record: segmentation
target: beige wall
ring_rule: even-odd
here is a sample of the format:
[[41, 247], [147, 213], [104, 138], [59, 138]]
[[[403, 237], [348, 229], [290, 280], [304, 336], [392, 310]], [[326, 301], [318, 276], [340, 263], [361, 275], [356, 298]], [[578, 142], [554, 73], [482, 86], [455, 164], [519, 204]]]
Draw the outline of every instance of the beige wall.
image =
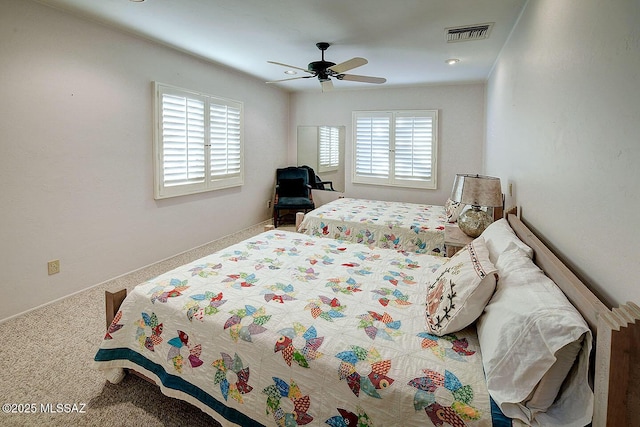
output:
[[486, 172], [501, 177], [505, 191], [509, 182], [513, 183], [514, 195], [508, 202], [521, 204], [523, 217], [589, 282], [615, 304], [631, 301], [640, 302], [640, 265], [638, 244], [640, 237], [640, 40], [640, 2], [632, 0], [530, 0], [495, 66], [487, 86]]
[[[283, 164], [287, 156], [288, 94], [252, 78], [155, 44], [52, 9], [29, 0], [3, 0], [0, 15], [0, 178], [0, 290], [0, 320], [263, 221], [271, 216], [265, 205], [272, 193], [275, 168]], [[243, 101], [245, 110], [245, 185], [241, 187], [159, 201], [153, 200], [152, 147], [152, 80]], [[60, 259], [61, 273], [47, 276], [47, 260]]]
[[[451, 192], [455, 173], [481, 173], [483, 165], [482, 161], [484, 126], [484, 113], [485, 87], [484, 83], [469, 84], [392, 88], [368, 88], [327, 92], [315, 91], [293, 93], [291, 99], [290, 161], [295, 161], [296, 156], [295, 129], [302, 125], [328, 125], [345, 126], [345, 194], [350, 197], [444, 205]], [[373, 185], [351, 184], [352, 138], [352, 112], [358, 110], [394, 110], [397, 109], [437, 109], [439, 114], [438, 181], [437, 190], [409, 189]]]

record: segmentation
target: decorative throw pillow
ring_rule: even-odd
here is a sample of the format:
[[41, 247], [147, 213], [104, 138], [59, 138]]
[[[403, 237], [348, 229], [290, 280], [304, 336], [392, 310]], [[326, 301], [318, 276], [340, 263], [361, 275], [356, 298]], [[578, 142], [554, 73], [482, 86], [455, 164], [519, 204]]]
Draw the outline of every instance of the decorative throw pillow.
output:
[[434, 272], [435, 281], [428, 286], [426, 313], [426, 327], [429, 332], [439, 336], [459, 331], [474, 322], [482, 313], [485, 306], [494, 292], [497, 278], [496, 269], [489, 259], [488, 252], [483, 238], [479, 237], [467, 245]]
[[279, 180], [278, 187], [278, 195], [285, 197], [307, 197], [308, 192], [305, 188], [304, 179], [300, 178], [284, 179], [284, 178]]
[[459, 202], [452, 201], [449, 197], [445, 204], [445, 212], [449, 223], [453, 223], [457, 222], [459, 215], [462, 211], [464, 209], [465, 205]]

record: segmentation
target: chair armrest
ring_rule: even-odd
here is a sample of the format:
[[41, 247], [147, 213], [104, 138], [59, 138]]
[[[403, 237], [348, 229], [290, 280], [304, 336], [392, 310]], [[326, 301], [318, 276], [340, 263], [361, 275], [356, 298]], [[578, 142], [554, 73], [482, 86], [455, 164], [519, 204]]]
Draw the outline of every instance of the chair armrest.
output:
[[323, 181], [319, 182], [323, 187], [324, 190], [327, 190], [326, 186], [328, 183], [330, 190], [331, 191], [335, 191], [334, 187], [333, 189], [333, 185], [332, 181]]

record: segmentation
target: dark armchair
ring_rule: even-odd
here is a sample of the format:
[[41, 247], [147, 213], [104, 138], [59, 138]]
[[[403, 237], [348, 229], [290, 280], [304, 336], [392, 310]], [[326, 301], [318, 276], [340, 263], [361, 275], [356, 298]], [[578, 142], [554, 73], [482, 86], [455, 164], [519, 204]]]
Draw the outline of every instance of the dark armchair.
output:
[[282, 216], [281, 211], [286, 210], [304, 211], [305, 213], [315, 208], [312, 196], [311, 187], [309, 180], [309, 173], [307, 169], [296, 167], [289, 167], [276, 170], [276, 184], [274, 205], [273, 218], [274, 227], [277, 228]]

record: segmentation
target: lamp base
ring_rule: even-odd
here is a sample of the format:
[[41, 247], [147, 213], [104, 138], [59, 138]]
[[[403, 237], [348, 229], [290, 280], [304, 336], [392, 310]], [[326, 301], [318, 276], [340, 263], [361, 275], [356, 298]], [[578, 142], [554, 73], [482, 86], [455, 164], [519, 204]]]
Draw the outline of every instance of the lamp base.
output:
[[478, 237], [493, 221], [493, 218], [486, 212], [481, 210], [475, 206], [463, 212], [458, 218], [457, 222], [460, 229], [467, 235], [474, 238]]

